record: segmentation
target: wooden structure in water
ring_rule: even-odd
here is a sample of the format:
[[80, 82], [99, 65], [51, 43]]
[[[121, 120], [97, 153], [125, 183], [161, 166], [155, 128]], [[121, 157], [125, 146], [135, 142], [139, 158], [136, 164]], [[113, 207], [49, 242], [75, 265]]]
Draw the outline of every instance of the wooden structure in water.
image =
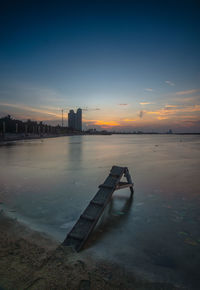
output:
[[[91, 201], [74, 226], [67, 236], [63, 243], [64, 246], [70, 246], [74, 247], [76, 251], [80, 251], [83, 247], [96, 225], [106, 206], [112, 198], [113, 191], [129, 187], [132, 195], [133, 193], [133, 183], [127, 167], [123, 167], [113, 166], [110, 171], [109, 175], [106, 179], [103, 184], [99, 185], [99, 190]], [[123, 182], [120, 181], [123, 175], [127, 181]]]

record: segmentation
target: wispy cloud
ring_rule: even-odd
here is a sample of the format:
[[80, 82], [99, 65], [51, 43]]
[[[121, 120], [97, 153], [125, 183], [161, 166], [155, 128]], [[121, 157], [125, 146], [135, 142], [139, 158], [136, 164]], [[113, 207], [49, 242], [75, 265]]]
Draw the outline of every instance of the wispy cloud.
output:
[[180, 114], [187, 113], [191, 113], [200, 112], [200, 105], [186, 106], [178, 107], [174, 106], [170, 106], [168, 105], [163, 108], [159, 110], [155, 111], [147, 111], [148, 114], [151, 114], [160, 116], [164, 116], [173, 115], [177, 116], [177, 114], [182, 113]]
[[200, 90], [194, 89], [190, 90], [188, 90], [176, 92], [176, 95], [188, 95], [193, 94], [198, 92]]
[[200, 101], [200, 97], [196, 98], [197, 97], [176, 97], [178, 98], [174, 98], [173, 100], [179, 103], [190, 103], [190, 102], [194, 103], [199, 99]]
[[176, 105], [165, 105], [164, 110], [171, 110], [177, 107]]
[[152, 92], [154, 90], [151, 88], [145, 88], [145, 91]]
[[133, 122], [137, 121], [137, 119], [123, 119], [124, 122]]
[[164, 82], [170, 86], [174, 86], [176, 85], [172, 82], [168, 80]]
[[151, 102], [140, 102], [140, 105], [146, 105], [153, 104]]
[[160, 120], [164, 120], [168, 119], [168, 116], [158, 116], [157, 119]]
[[82, 108], [83, 111], [98, 111], [102, 109], [98, 108], [91, 108], [85, 107], [87, 108]]
[[[0, 105], [5, 107], [17, 109], [21, 111], [31, 112], [38, 113], [42, 114], [43, 115], [53, 116], [59, 118], [61, 117], [61, 112], [60, 114], [56, 112], [50, 111], [46, 109], [41, 108], [40, 110], [40, 108], [36, 108], [31, 106], [27, 106], [23, 104], [12, 104], [1, 102], [0, 101]], [[57, 108], [55, 108], [55, 111], [57, 111]]]
[[63, 107], [64, 107], [70, 102], [68, 101], [73, 99], [71, 98], [73, 97], [67, 96], [58, 90], [55, 90], [50, 88], [34, 86], [33, 85], [29, 83], [19, 82], [12, 82], [12, 81], [9, 83], [5, 83], [4, 87], [1, 86], [0, 92], [1, 96], [1, 100], [4, 100], [5, 102], [14, 103], [14, 102], [19, 103], [26, 104], [31, 106], [40, 105], [51, 105], [56, 106], [59, 104]]

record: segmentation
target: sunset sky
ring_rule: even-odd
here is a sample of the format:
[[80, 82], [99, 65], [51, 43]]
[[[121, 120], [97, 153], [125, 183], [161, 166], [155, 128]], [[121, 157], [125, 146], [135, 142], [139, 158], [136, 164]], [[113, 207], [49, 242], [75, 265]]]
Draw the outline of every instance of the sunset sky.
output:
[[53, 124], [61, 123], [61, 109], [65, 109], [65, 125], [67, 125], [67, 112], [71, 109], [76, 109], [80, 106], [83, 110], [84, 128], [105, 128], [109, 130], [131, 131], [138, 130], [164, 132], [171, 129], [177, 132], [200, 132], [200, 34], [199, 1], [190, 0], [156, 1], [120, 1], [116, 0], [70, 1], [9, 1], [1, 1], [0, 18], [0, 117], [9, 114], [15, 118], [24, 119], [28, 118]]

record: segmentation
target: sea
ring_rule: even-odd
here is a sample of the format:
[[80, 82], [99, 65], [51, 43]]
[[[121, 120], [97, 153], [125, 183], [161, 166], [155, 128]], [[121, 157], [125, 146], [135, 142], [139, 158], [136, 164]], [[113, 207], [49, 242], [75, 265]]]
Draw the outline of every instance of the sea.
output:
[[0, 208], [7, 212], [11, 216], [24, 223], [36, 230], [44, 232], [62, 242], [90, 201], [96, 193], [100, 184], [106, 179], [113, 165], [128, 167], [134, 184], [134, 194], [132, 198], [129, 189], [123, 189], [115, 192], [101, 219], [83, 251], [97, 259], [102, 259], [123, 267], [128, 271], [159, 282], [168, 282], [193, 289], [200, 289], [199, 273], [200, 263], [200, 135], [153, 135], [130, 135], [68, 136], [64, 137], [11, 142], [0, 146]]

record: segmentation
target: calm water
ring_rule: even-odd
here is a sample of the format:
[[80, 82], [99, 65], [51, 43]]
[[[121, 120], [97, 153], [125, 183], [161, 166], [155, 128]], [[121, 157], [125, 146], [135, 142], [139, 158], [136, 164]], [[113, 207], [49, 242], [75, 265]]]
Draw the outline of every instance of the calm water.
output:
[[200, 136], [154, 135], [113, 135], [111, 136], [77, 136], [49, 139], [17, 142], [7, 146], [0, 146], [0, 164], [1, 168], [0, 179], [0, 207], [8, 210], [10, 214], [38, 229], [45, 231], [62, 241], [90, 200], [97, 191], [97, 186], [104, 181], [112, 165], [127, 166], [135, 183], [135, 192], [133, 200], [129, 198], [129, 189], [117, 191], [114, 195], [111, 203], [106, 209], [99, 225], [89, 241], [85, 251], [98, 257], [122, 264], [129, 270], [157, 280], [187, 285], [191, 289], [199, 289], [200, 243], [200, 179], [199, 175], [200, 167]]

